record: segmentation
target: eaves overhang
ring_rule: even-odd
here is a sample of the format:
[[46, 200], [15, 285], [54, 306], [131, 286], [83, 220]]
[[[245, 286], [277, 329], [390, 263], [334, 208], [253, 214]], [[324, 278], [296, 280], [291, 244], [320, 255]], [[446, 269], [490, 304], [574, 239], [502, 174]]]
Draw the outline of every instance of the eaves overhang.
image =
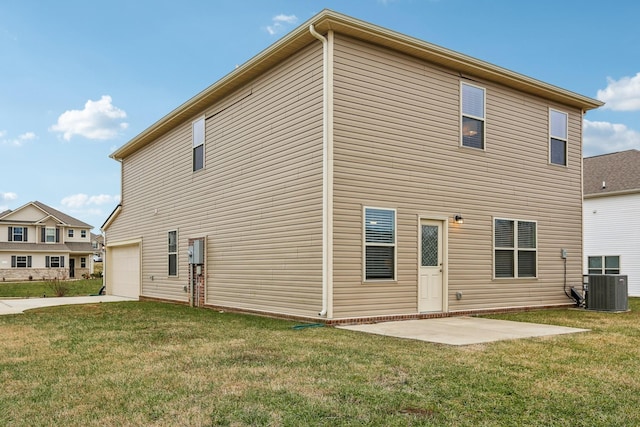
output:
[[543, 82], [475, 58], [393, 31], [329, 10], [323, 10], [260, 53], [221, 79], [175, 109], [111, 154], [110, 157], [119, 161], [188, 120], [192, 120], [215, 102], [222, 99], [309, 44], [317, 41], [309, 31], [309, 26], [313, 25], [316, 31], [325, 35], [329, 30], [398, 51], [450, 69], [464, 76], [474, 77], [496, 82], [521, 91], [586, 111], [603, 106], [602, 102]]
[[596, 193], [586, 194], [582, 197], [585, 199], [591, 199], [608, 197], [628, 195], [636, 194], [640, 194], [640, 187], [635, 189], [629, 189], [616, 191], [612, 191], [600, 193]]

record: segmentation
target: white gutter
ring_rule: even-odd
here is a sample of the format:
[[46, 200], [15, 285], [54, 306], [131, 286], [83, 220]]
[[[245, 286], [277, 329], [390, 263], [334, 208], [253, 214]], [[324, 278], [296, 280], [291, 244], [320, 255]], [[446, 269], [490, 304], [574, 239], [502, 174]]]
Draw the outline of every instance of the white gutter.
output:
[[318, 315], [324, 317], [329, 313], [329, 289], [332, 284], [332, 261], [331, 257], [332, 233], [331, 215], [332, 195], [331, 183], [332, 165], [331, 159], [332, 155], [329, 145], [330, 140], [329, 101], [329, 40], [316, 31], [312, 23], [309, 27], [310, 33], [316, 38], [322, 42], [323, 46], [323, 186], [322, 237], [322, 308]]

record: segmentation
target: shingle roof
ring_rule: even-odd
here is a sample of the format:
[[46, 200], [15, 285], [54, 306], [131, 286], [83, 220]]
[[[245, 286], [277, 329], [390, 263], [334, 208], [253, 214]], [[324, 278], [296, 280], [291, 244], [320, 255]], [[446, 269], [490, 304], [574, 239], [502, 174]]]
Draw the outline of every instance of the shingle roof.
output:
[[636, 191], [640, 192], [640, 151], [634, 149], [625, 151], [591, 157], [583, 159], [583, 190], [585, 196], [589, 196], [613, 194], [621, 192], [632, 192]]
[[[89, 228], [93, 228], [92, 226], [64, 213], [53, 208], [45, 204], [38, 201], [34, 201], [24, 205], [23, 207], [30, 205], [34, 205], [43, 211], [48, 215], [50, 215], [56, 218], [62, 222], [70, 226], [76, 227]], [[23, 208], [22, 207], [14, 211], [8, 210], [0, 213], [0, 218], [12, 212], [15, 212]], [[30, 223], [29, 221], [13, 221], [18, 222]]]

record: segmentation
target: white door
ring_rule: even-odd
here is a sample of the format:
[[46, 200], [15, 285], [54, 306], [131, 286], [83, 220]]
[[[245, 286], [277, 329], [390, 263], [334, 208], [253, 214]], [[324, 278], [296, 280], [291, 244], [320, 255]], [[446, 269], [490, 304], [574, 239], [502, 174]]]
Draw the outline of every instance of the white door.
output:
[[422, 220], [420, 226], [420, 263], [418, 308], [419, 312], [438, 312], [443, 311], [443, 253], [442, 230], [443, 226], [441, 221]]
[[134, 298], [138, 298], [140, 294], [140, 245], [119, 246], [111, 247], [107, 249], [108, 253], [106, 277], [107, 285], [107, 294]]

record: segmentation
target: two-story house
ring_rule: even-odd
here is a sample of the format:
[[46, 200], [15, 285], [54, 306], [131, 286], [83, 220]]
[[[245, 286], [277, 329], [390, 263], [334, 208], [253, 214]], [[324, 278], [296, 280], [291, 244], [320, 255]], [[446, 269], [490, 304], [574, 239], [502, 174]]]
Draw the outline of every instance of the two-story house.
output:
[[640, 296], [640, 152], [636, 149], [584, 158], [584, 265], [583, 270], [585, 274], [617, 274], [628, 275], [628, 291], [630, 296]]
[[91, 226], [35, 200], [14, 210], [9, 210], [0, 213], [0, 281], [20, 280], [30, 280], [79, 278], [90, 272], [93, 251], [90, 236]]
[[434, 316], [521, 308], [571, 305], [563, 289], [566, 281], [579, 286], [582, 279], [582, 116], [601, 102], [432, 44], [331, 11], [325, 10], [176, 109], [111, 154], [122, 167], [122, 201], [105, 222], [107, 292], [113, 294], [333, 322]]

